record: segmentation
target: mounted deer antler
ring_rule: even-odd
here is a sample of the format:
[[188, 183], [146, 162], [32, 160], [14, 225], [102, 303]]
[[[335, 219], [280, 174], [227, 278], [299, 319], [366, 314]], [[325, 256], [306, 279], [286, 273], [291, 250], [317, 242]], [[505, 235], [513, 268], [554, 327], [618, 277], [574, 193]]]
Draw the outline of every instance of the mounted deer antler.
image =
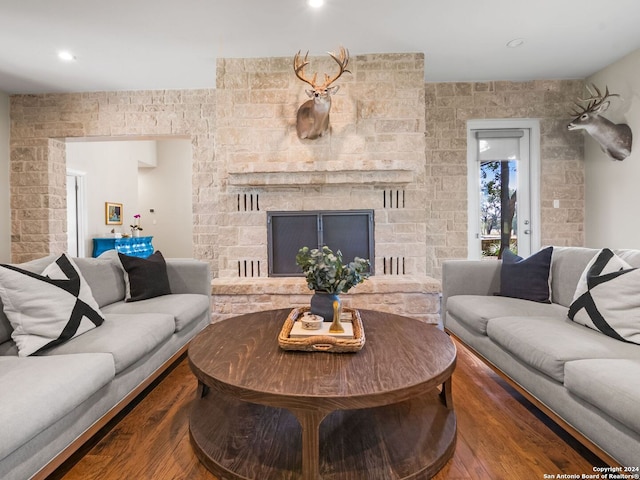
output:
[[338, 73], [331, 77], [325, 73], [324, 83], [317, 84], [317, 71], [310, 80], [304, 73], [304, 68], [309, 64], [308, 57], [308, 51], [303, 60], [300, 56], [300, 51], [294, 56], [293, 68], [296, 75], [299, 79], [311, 86], [313, 90], [304, 90], [311, 99], [302, 104], [297, 111], [296, 128], [298, 137], [302, 139], [315, 139], [325, 134], [329, 129], [329, 113], [331, 105], [331, 96], [338, 91], [339, 86], [331, 86], [344, 72], [351, 73], [347, 68], [349, 60], [349, 51], [341, 46], [339, 55], [329, 52], [330, 57], [339, 65]]
[[577, 117], [566, 126], [570, 130], [583, 129], [593, 137], [600, 145], [603, 151], [616, 160], [623, 160], [631, 153], [632, 135], [630, 127], [626, 124], [615, 124], [600, 115], [608, 109], [610, 102], [606, 99], [620, 95], [609, 93], [608, 87], [606, 87], [604, 96], [595, 84], [592, 84], [595, 93], [587, 86], [590, 96], [586, 99], [577, 99], [581, 102], [588, 102], [585, 107], [576, 102], [577, 107], [581, 110], [573, 109], [571, 113]]

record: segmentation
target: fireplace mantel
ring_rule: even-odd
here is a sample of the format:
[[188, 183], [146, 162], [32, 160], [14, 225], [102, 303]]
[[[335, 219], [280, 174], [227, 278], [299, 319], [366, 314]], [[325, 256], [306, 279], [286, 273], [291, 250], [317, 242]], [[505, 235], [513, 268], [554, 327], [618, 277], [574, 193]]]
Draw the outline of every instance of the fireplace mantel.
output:
[[392, 169], [394, 170], [360, 171], [350, 170], [318, 171], [296, 171], [280, 172], [272, 171], [250, 172], [229, 172], [229, 184], [234, 186], [253, 187], [291, 187], [291, 185], [304, 185], [335, 184], [344, 185], [350, 184], [361, 185], [406, 185], [415, 181], [415, 173], [411, 170]]
[[248, 162], [236, 161], [228, 165], [229, 184], [236, 186], [278, 186], [330, 184], [387, 185], [406, 185], [416, 181], [416, 173], [420, 168], [418, 163], [386, 159], [375, 160], [356, 160], [350, 163], [339, 161], [305, 162], [270, 161], [264, 162]]

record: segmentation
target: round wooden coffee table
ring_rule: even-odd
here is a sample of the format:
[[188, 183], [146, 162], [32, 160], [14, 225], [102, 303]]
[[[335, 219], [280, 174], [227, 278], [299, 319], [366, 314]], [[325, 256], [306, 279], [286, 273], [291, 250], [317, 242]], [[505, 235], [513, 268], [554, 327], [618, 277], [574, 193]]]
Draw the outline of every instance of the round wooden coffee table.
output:
[[190, 416], [190, 437], [196, 454], [209, 470], [223, 479], [307, 479], [419, 479], [432, 477], [454, 453], [456, 435], [456, 421], [451, 395], [451, 376], [455, 367], [456, 349], [449, 337], [437, 328], [414, 319], [380, 312], [360, 310], [366, 341], [363, 349], [355, 353], [302, 352], [281, 350], [277, 337], [290, 309], [252, 313], [214, 323], [194, 338], [189, 348], [190, 365], [199, 382], [198, 393]]

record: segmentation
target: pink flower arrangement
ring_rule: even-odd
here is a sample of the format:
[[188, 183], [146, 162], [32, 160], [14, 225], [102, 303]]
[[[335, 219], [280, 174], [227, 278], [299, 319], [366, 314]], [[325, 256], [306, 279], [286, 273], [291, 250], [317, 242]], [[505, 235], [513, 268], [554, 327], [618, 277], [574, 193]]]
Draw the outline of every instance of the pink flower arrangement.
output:
[[141, 226], [140, 225], [140, 220], [141, 216], [140, 214], [136, 214], [135, 216], [134, 214], [134, 224], [130, 225], [130, 226], [133, 230], [137, 230], [141, 231], [143, 230]]

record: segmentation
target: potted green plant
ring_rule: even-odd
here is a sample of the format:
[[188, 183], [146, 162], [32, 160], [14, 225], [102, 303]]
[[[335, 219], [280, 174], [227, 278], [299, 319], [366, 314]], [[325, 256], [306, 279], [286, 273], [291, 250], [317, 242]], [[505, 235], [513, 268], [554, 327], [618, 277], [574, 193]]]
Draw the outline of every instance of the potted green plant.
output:
[[309, 289], [314, 290], [314, 294], [311, 300], [311, 313], [319, 315], [330, 321], [333, 317], [333, 302], [337, 301], [341, 304], [339, 293], [345, 293], [353, 287], [361, 283], [370, 276], [368, 272], [370, 260], [357, 257], [347, 264], [343, 263], [342, 254], [339, 249], [335, 254], [328, 246], [324, 246], [320, 249], [311, 249], [305, 246], [301, 248], [296, 256], [296, 264], [301, 267], [306, 279]]

